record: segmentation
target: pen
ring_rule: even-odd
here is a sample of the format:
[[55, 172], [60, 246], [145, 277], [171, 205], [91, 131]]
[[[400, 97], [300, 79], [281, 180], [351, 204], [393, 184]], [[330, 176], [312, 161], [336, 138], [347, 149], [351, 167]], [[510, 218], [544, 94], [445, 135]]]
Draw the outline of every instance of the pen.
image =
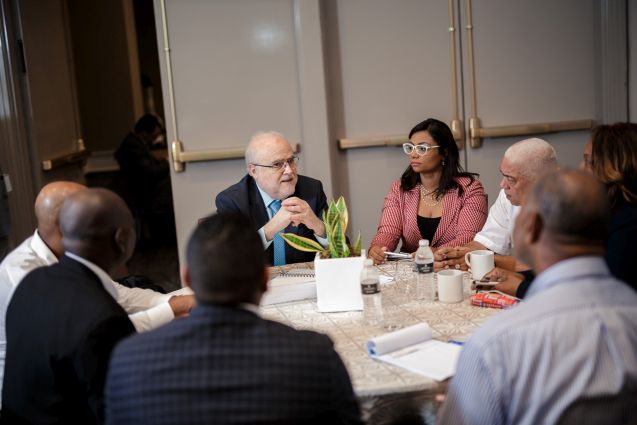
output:
[[411, 255], [407, 253], [401, 253], [385, 251], [384, 254], [389, 257], [398, 258], [403, 258], [407, 259], [411, 258]]
[[461, 346], [464, 345], [464, 341], [452, 340], [448, 340], [448, 343], [459, 345]]

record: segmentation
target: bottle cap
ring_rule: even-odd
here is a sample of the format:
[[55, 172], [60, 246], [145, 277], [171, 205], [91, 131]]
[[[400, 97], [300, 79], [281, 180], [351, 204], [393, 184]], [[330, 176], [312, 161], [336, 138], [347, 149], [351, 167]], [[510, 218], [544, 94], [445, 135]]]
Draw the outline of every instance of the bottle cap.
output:
[[420, 241], [419, 239], [419, 246], [428, 246], [429, 244], [429, 240], [425, 239], [421, 239]]

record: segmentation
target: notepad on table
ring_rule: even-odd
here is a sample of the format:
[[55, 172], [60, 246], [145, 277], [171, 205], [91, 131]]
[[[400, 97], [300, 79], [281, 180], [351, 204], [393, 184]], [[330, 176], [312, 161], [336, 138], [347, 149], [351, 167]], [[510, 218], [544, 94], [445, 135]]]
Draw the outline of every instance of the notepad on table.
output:
[[286, 302], [295, 301], [306, 299], [316, 298], [316, 283], [313, 269], [293, 269], [275, 277], [268, 282], [268, 289], [262, 298], [261, 305], [264, 306]]
[[441, 381], [450, 377], [455, 373], [457, 361], [461, 350], [461, 346], [432, 339], [432, 330], [425, 322], [392, 332], [370, 339], [366, 344], [367, 351], [371, 357], [425, 376]]

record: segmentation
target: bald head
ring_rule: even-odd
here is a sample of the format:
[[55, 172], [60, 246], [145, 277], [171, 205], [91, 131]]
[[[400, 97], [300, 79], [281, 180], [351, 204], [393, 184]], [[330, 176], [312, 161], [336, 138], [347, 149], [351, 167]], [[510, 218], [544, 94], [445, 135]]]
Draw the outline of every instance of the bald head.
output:
[[111, 272], [125, 262], [132, 255], [135, 239], [132, 216], [123, 200], [117, 194], [105, 189], [87, 189], [73, 193], [65, 200], [61, 208], [59, 220], [64, 250], [75, 254], [95, 263], [107, 272]]
[[510, 146], [505, 152], [504, 156], [511, 164], [517, 168], [520, 174], [529, 177], [536, 177], [545, 172], [553, 170], [557, 168], [557, 156], [553, 147], [547, 142], [538, 138], [530, 138], [518, 142]]
[[271, 151], [273, 147], [277, 147], [281, 145], [285, 145], [290, 146], [290, 151], [292, 149], [284, 135], [275, 131], [262, 131], [254, 134], [251, 138], [246, 148], [245, 157], [246, 165], [263, 162], [263, 155], [269, 151]]
[[601, 255], [607, 234], [609, 218], [609, 210], [606, 191], [603, 185], [590, 174], [573, 170], [561, 170], [547, 173], [540, 177], [529, 191], [515, 224], [514, 237], [516, 256], [535, 267], [536, 271], [541, 271], [542, 267], [536, 268], [540, 257], [544, 260], [551, 256], [558, 260], [580, 255]]
[[61, 207], [65, 199], [76, 192], [86, 189], [84, 185], [68, 181], [51, 182], [42, 188], [37, 197], [35, 203], [35, 214], [37, 219], [39, 235], [54, 253], [59, 258], [63, 253], [63, 248], [61, 244], [61, 236], [58, 218]]
[[[255, 133], [246, 149], [245, 160], [248, 173], [255, 181], [258, 187], [274, 199], [284, 200], [294, 193], [298, 178], [295, 155], [292, 147], [286, 138], [280, 133], [273, 131]], [[281, 164], [284, 168], [273, 168], [273, 164]]]
[[609, 213], [606, 191], [602, 184], [596, 179], [588, 174], [573, 170], [566, 170], [550, 173], [542, 177], [532, 189], [528, 201], [529, 207], [537, 210], [543, 218], [547, 231], [557, 237], [580, 241], [584, 243], [600, 243], [605, 240]]

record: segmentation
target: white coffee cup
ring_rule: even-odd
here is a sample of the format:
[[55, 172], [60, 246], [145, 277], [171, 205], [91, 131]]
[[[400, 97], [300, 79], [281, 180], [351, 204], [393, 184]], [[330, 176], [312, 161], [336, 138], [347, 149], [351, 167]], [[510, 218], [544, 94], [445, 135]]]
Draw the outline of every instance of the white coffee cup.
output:
[[463, 276], [465, 272], [453, 269], [449, 269], [443, 270], [437, 273], [437, 277], [438, 297], [440, 302], [447, 303], [457, 303], [463, 301]]
[[468, 252], [465, 256], [465, 262], [469, 267], [473, 280], [480, 280], [495, 267], [494, 260], [494, 252], [489, 250], [476, 250]]

